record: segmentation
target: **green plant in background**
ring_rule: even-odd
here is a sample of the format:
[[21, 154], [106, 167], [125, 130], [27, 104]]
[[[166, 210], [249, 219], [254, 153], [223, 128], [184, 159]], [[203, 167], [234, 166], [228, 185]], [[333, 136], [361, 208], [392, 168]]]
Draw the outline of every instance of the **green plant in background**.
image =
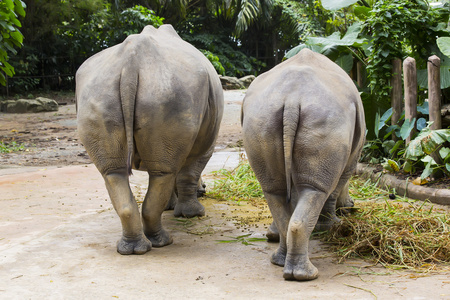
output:
[[365, 21], [363, 33], [371, 37], [371, 46], [368, 58], [367, 70], [369, 79], [369, 85], [372, 91], [376, 93], [378, 98], [383, 99], [389, 99], [390, 95], [390, 79], [392, 75], [392, 59], [397, 58], [403, 59], [408, 56], [415, 58], [419, 69], [426, 68], [426, 64], [427, 58], [433, 54], [440, 54], [436, 52], [436, 38], [439, 36], [448, 36], [447, 24], [449, 16], [448, 8], [438, 9], [431, 9], [426, 1], [418, 0], [410, 1], [396, 0], [391, 0], [387, 1], [378, 1], [374, 3], [369, 16]]
[[36, 89], [40, 82], [40, 79], [28, 76], [26, 75], [34, 74], [38, 71], [40, 60], [39, 62], [38, 56], [34, 54], [31, 54], [18, 61], [16, 60], [11, 60], [11, 65], [14, 67], [17, 78], [15, 76], [13, 79], [15, 89], [22, 92], [25, 91], [31, 91]]
[[[427, 2], [420, 0], [401, 1], [396, 0], [360, 1], [352, 0], [322, 0], [322, 6], [332, 14], [333, 23], [339, 24], [337, 31], [326, 37], [308, 37], [306, 42], [295, 47], [285, 55], [287, 59], [306, 47], [325, 55], [335, 62], [348, 72], [354, 68], [354, 61], [363, 62], [363, 80], [362, 85], [358, 87], [361, 93], [366, 117], [366, 123], [369, 128], [377, 126], [375, 118], [377, 112], [385, 112], [390, 106], [390, 81], [392, 74], [392, 59], [397, 58], [403, 59], [409, 56], [415, 58], [418, 69], [419, 99], [419, 104], [425, 103], [427, 83], [427, 73], [426, 66], [428, 57], [436, 53], [441, 59], [441, 88], [446, 88], [450, 86], [450, 58], [444, 55], [450, 53], [450, 32], [448, 28], [449, 12], [449, 3], [431, 7]], [[381, 145], [385, 140], [377, 138], [372, 131], [367, 133], [370, 140], [377, 141]]]
[[253, 57], [246, 56], [242, 51], [240, 51], [236, 41], [231, 41], [232, 37], [225, 32], [216, 32], [215, 34], [207, 33], [195, 33], [197, 34], [181, 32], [180, 36], [185, 40], [193, 45], [198, 49], [203, 52], [212, 63], [219, 74], [223, 75], [239, 77], [249, 74], [258, 74], [265, 65]]
[[422, 170], [421, 179], [425, 179], [432, 175], [435, 177], [450, 176], [450, 129], [431, 130], [427, 125], [419, 134], [416, 138], [409, 143], [404, 154], [405, 162], [402, 169], [406, 172], [414, 173], [417, 169]]
[[[392, 109], [388, 109], [381, 117], [376, 113], [375, 129], [375, 138], [367, 141], [365, 143], [361, 157], [361, 161], [373, 164], [381, 163], [384, 169], [390, 172], [402, 172], [412, 174], [420, 172], [422, 181], [430, 176], [437, 178], [450, 175], [450, 129], [431, 130], [429, 126], [424, 118], [409, 120], [404, 120], [402, 125], [389, 125], [392, 114]], [[406, 145], [406, 139], [415, 127], [418, 131], [410, 143]], [[424, 105], [418, 107], [418, 111], [424, 114], [428, 114], [428, 106], [426, 102]], [[403, 113], [400, 122], [405, 117]], [[396, 137], [396, 142], [391, 138]]]
[[[390, 161], [400, 157], [404, 152], [406, 144], [406, 140], [409, 136], [412, 130], [415, 128], [419, 131], [426, 127], [426, 119], [422, 117], [417, 120], [404, 120], [404, 111], [398, 123], [400, 124], [390, 125], [393, 109], [389, 108], [380, 118], [380, 113], [376, 113], [374, 127], [374, 138], [366, 141], [360, 160], [367, 163], [376, 164], [389, 160], [388, 166], [394, 164]], [[428, 115], [428, 102], [418, 107], [418, 111], [424, 115]], [[386, 168], [391, 171], [399, 171], [397, 170], [391, 170]]]
[[340, 32], [336, 32], [327, 37], [310, 37], [306, 39], [306, 42], [295, 47], [285, 54], [285, 58], [288, 59], [295, 55], [304, 48], [308, 48], [314, 51], [325, 55], [334, 61], [343, 69], [348, 73], [353, 67], [353, 55], [362, 62], [364, 62], [364, 46], [369, 42], [365, 37], [360, 38], [359, 35], [361, 31], [361, 23], [355, 23], [349, 26], [345, 34], [341, 36]]
[[219, 57], [215, 55], [211, 52], [207, 50], [202, 50], [202, 49], [200, 50], [212, 64], [217, 72], [217, 73], [221, 75], [225, 75], [225, 70], [219, 59]]
[[6, 85], [6, 79], [5, 74], [11, 77], [15, 74], [14, 67], [8, 63], [9, 57], [8, 53], [15, 54], [18, 52], [15, 48], [21, 48], [23, 41], [23, 36], [18, 28], [22, 26], [18, 16], [25, 17], [25, 8], [26, 6], [24, 2], [20, 0], [2, 0], [0, 3], [0, 54], [0, 68], [2, 72], [0, 72], [0, 84]]

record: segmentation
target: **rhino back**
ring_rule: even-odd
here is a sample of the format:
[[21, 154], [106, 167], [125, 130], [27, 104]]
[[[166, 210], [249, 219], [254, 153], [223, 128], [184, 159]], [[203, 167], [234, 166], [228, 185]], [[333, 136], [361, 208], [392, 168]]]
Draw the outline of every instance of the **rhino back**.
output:
[[[284, 119], [286, 109], [298, 111], [298, 120], [295, 138], [294, 155], [295, 172], [302, 182], [310, 184], [322, 190], [328, 189], [330, 185], [335, 185], [337, 179], [335, 173], [342, 173], [352, 153], [358, 150], [363, 138], [364, 121], [362, 104], [357, 90], [352, 81], [345, 72], [332, 62], [326, 58], [309, 50], [303, 50], [296, 56], [284, 62], [256, 79], [250, 87], [244, 100], [243, 107], [244, 114], [243, 121], [244, 141], [249, 141], [247, 146], [264, 149], [258, 152], [252, 159], [257, 161], [251, 165], [266, 165], [264, 170], [260, 170], [261, 174], [267, 173], [267, 168], [274, 175], [269, 178], [282, 178], [279, 185], [284, 181], [283, 126], [288, 126], [293, 120]], [[272, 166], [267, 166], [267, 162], [274, 162]]]
[[[147, 26], [141, 34], [129, 36], [123, 43], [107, 49], [89, 58], [79, 69], [76, 76], [77, 86], [76, 91], [79, 134], [86, 137], [96, 135], [91, 140], [96, 140], [95, 151], [109, 146], [111, 137], [117, 141], [117, 148], [111, 156], [116, 155], [121, 156], [125, 142], [125, 126], [120, 94], [121, 74], [124, 67], [132, 66], [131, 70], [137, 72], [138, 81], [135, 100], [134, 119], [134, 132], [144, 128], [146, 139], [158, 138], [158, 132], [165, 131], [166, 135], [175, 134], [174, 139], [182, 138], [194, 140], [201, 126], [215, 126], [221, 114], [221, 87], [219, 79], [214, 69], [209, 62], [197, 49], [185, 42], [172, 30], [166, 26], [158, 30]], [[213, 97], [208, 97], [210, 93], [215, 93]], [[216, 101], [220, 103], [208, 103]]]

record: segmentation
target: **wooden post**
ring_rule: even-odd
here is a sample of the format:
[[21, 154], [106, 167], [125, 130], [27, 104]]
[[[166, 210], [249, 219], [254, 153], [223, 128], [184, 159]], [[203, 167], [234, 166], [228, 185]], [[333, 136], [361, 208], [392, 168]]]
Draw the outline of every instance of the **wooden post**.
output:
[[429, 57], [427, 66], [428, 72], [428, 91], [429, 113], [429, 120], [434, 123], [429, 127], [434, 130], [441, 129], [441, 103], [440, 74], [440, 58], [435, 55]]
[[[417, 79], [416, 62], [414, 58], [409, 57], [404, 60], [403, 65], [404, 84], [405, 100], [405, 120], [412, 120], [415, 118], [417, 121]], [[406, 145], [410, 142], [415, 131], [415, 127], [411, 132], [409, 136], [406, 140]]]
[[359, 87], [359, 88], [363, 88], [364, 81], [363, 74], [363, 63], [360, 61], [358, 61], [356, 65], [357, 73], [356, 71], [357, 83]]
[[[391, 124], [394, 125], [398, 124], [400, 118], [402, 113], [402, 69], [402, 63], [401, 59], [395, 59], [392, 61], [393, 67], [393, 72], [391, 80], [392, 91], [391, 92], [391, 103], [393, 110], [391, 120]], [[397, 136], [393, 135], [393, 140], [397, 140]]]

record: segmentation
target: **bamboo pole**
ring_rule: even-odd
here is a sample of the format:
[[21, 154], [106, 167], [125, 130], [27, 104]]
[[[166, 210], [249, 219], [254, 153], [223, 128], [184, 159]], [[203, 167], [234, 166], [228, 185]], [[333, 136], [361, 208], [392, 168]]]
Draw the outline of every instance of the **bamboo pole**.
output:
[[427, 66], [428, 72], [428, 91], [429, 113], [429, 120], [434, 123], [429, 127], [434, 130], [441, 129], [441, 102], [440, 75], [440, 58], [435, 55], [429, 57]]
[[[404, 84], [405, 100], [405, 119], [410, 120], [417, 119], [417, 79], [416, 62], [414, 58], [409, 57], [404, 60], [403, 65]], [[415, 132], [415, 126], [406, 140], [406, 145], [411, 141], [412, 137]]]

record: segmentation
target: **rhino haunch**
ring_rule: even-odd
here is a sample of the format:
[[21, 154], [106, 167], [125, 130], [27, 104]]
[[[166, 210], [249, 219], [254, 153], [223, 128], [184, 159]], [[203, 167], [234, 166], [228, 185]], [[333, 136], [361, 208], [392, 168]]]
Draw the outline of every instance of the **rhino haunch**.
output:
[[[213, 152], [223, 111], [223, 93], [219, 78], [210, 62], [195, 48], [181, 39], [170, 25], [164, 25], [157, 29], [147, 25], [140, 34], [130, 36], [122, 43], [102, 51], [85, 61], [76, 73], [76, 91], [78, 130], [79, 136], [89, 155], [103, 177], [113, 205], [121, 220], [124, 233], [116, 248], [120, 254], [141, 254], [150, 250], [151, 246], [160, 247], [171, 243], [172, 239], [161, 223], [161, 215], [174, 193], [176, 184], [178, 200], [175, 207], [174, 215], [190, 217], [204, 214], [204, 207], [197, 201], [197, 187], [201, 173]], [[142, 222], [128, 180], [131, 168], [148, 171], [150, 184], [142, 206]]]
[[337, 199], [348, 200], [348, 181], [355, 169], [364, 142], [365, 126], [363, 107], [357, 90], [353, 82], [345, 72], [323, 55], [304, 49], [298, 54], [258, 77], [250, 86], [244, 99], [242, 109], [242, 120], [244, 145], [251, 165], [261, 185], [273, 216], [276, 228], [279, 232], [280, 245], [271, 258], [273, 264], [284, 266], [284, 278], [291, 280], [310, 280], [318, 277], [318, 270], [310, 261], [308, 255], [309, 236], [315, 227], [321, 230], [329, 228], [333, 222], [338, 220], [335, 213]]

